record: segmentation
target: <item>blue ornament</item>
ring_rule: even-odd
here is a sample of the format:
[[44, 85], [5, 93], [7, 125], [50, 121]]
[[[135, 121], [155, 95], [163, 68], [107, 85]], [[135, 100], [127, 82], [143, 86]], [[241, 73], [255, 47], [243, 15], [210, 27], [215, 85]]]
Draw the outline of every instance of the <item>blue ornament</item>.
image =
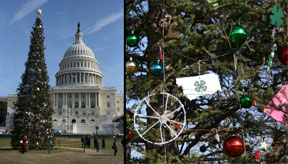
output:
[[150, 67], [150, 72], [155, 76], [160, 76], [163, 72], [163, 68], [160, 64], [160, 60], [158, 58], [157, 62], [158, 63]]
[[249, 135], [252, 139], [253, 138], [255, 137], [254, 134], [254, 133], [250, 132]]
[[202, 152], [205, 152], [206, 150], [206, 146], [204, 145], [203, 144], [200, 148], [201, 153]]

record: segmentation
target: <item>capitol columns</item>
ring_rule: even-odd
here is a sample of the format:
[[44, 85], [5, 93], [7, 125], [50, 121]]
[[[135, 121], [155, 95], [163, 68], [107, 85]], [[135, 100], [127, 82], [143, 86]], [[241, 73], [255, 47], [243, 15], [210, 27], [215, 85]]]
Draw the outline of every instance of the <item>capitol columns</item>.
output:
[[68, 104], [67, 99], [68, 93], [66, 91], [65, 95], [65, 99], [66, 97], [65, 102], [65, 108], [68, 108]]
[[112, 108], [115, 108], [116, 110], [116, 103], [115, 105], [116, 102], [116, 98], [115, 100], [116, 95], [114, 94], [112, 94]]
[[74, 108], [74, 93], [72, 93], [72, 108]]
[[56, 108], [58, 108], [58, 93], [56, 93]]
[[53, 106], [55, 109], [56, 105], [56, 95], [53, 91]]
[[91, 104], [90, 102], [91, 94], [90, 92], [88, 97], [88, 101], [89, 109]]
[[99, 98], [99, 93], [97, 91], [95, 94], [95, 108], [99, 107], [98, 96]]
[[101, 96], [98, 91], [97, 96], [97, 106], [100, 107], [100, 96]]
[[93, 78], [93, 74], [90, 74], [90, 83], [93, 84], [94, 82]]
[[86, 91], [86, 93], [85, 100], [86, 98], [85, 103], [86, 104], [85, 107], [87, 110], [88, 106], [88, 93]]
[[79, 100], [78, 108], [81, 108], [82, 103], [81, 100], [81, 93], [77, 94], [80, 96], [78, 96]]

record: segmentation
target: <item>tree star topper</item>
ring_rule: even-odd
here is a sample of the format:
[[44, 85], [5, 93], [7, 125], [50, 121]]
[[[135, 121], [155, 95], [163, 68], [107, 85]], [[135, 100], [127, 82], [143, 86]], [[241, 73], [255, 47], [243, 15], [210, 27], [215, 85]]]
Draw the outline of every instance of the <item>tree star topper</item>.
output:
[[42, 15], [42, 9], [38, 8], [36, 12], [36, 13], [38, 16]]
[[271, 10], [271, 11], [273, 14], [274, 15], [270, 15], [270, 18], [272, 22], [272, 25], [275, 25], [275, 23], [277, 27], [280, 27], [281, 26], [283, 22], [282, 17], [284, 17], [284, 15], [281, 8], [280, 7], [278, 11], [277, 9], [278, 7], [275, 5]]

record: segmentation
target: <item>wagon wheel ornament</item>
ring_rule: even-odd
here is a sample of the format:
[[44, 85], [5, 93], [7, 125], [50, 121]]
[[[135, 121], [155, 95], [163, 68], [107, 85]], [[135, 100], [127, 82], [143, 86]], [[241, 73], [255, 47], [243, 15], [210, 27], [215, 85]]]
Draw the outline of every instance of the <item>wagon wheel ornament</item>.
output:
[[[134, 114], [134, 126], [135, 130], [142, 139], [149, 143], [157, 145], [163, 145], [168, 143], [178, 138], [182, 132], [185, 126], [186, 122], [186, 112], [184, 106], [178, 98], [168, 93], [163, 92], [156, 94], [156, 93], [148, 95], [143, 99], [141, 101], [138, 105]], [[163, 105], [157, 108], [158, 110], [152, 106], [150, 101], [152, 101], [156, 99], [159, 100], [159, 96], [163, 98]], [[158, 135], [160, 130], [160, 136]], [[147, 114], [150, 113], [150, 115]]]

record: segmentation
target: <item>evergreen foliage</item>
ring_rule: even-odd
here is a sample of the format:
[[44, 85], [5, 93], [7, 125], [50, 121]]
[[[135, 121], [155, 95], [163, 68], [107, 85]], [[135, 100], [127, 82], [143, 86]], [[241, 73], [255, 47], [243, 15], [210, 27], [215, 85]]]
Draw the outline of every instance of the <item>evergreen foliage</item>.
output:
[[[178, 97], [185, 106], [188, 126], [180, 136], [179, 140], [166, 145], [167, 155], [167, 162], [178, 163], [187, 163], [203, 161], [227, 161], [239, 163], [255, 163], [255, 150], [260, 147], [260, 143], [265, 139], [267, 143], [271, 140], [282, 144], [274, 147], [268, 145], [272, 163], [278, 162], [287, 163], [287, 127], [273, 119], [262, 111], [268, 103], [288, 80], [288, 67], [279, 62], [276, 54], [273, 62], [272, 71], [272, 76], [265, 80], [267, 63], [274, 41], [278, 44], [278, 49], [287, 44], [287, 15], [283, 22], [284, 32], [280, 32], [278, 27], [274, 39], [271, 34], [274, 27], [269, 19], [271, 8], [275, 5], [288, 12], [288, 3], [284, 0], [275, 1], [257, 0], [225, 0], [221, 1], [191, 0], [126, 0], [126, 35], [134, 30], [141, 40], [137, 47], [127, 47], [125, 53], [126, 62], [132, 56], [138, 67], [138, 72], [132, 75], [126, 75], [126, 85], [127, 103], [135, 103], [128, 111], [126, 115], [128, 128], [132, 128], [133, 140], [127, 139], [133, 146], [140, 142], [145, 143], [146, 151], [142, 151], [145, 155], [145, 163], [164, 162], [164, 147], [152, 145], [144, 142], [133, 129], [133, 114], [139, 101], [148, 95], [146, 93], [156, 93], [162, 91], [163, 83], [163, 77], [155, 77], [150, 74], [149, 68], [155, 63], [159, 53], [159, 45], [164, 49], [166, 78], [164, 87], [164, 91]], [[200, 74], [217, 73], [220, 80], [222, 91], [211, 95], [201, 96], [191, 101], [182, 95], [182, 89], [176, 85], [176, 78], [182, 77], [195, 76], [199, 75], [197, 63], [201, 59], [201, 70]], [[238, 134], [249, 144], [251, 149], [247, 152], [236, 158], [231, 158], [223, 153], [223, 142], [227, 137]], [[230, 39], [231, 30], [234, 25], [240, 25], [248, 32], [248, 39], [240, 46], [232, 46]], [[241, 108], [239, 98], [247, 95], [257, 102], [257, 106], [248, 109]], [[171, 19], [163, 29], [161, 25], [161, 19], [171, 16]], [[215, 139], [215, 132], [211, 129], [218, 129], [221, 140], [219, 144]], [[199, 151], [199, 147], [204, 144], [209, 146], [204, 154]], [[159, 135], [159, 131], [152, 130], [151, 137]], [[156, 109], [161, 106], [160, 102], [153, 104]], [[248, 137], [251, 132], [255, 134], [255, 139]], [[237, 65], [234, 61], [234, 54], [237, 59]], [[151, 126], [147, 118], [147, 126]]]
[[4, 123], [6, 119], [7, 111], [7, 101], [0, 101], [0, 124], [3, 126], [5, 126], [5, 123]]
[[52, 131], [52, 118], [53, 110], [51, 106], [49, 92], [50, 85], [48, 84], [49, 80], [45, 59], [44, 50], [45, 50], [44, 41], [43, 27], [41, 19], [37, 17], [31, 33], [30, 40], [30, 49], [28, 55], [28, 59], [24, 66], [26, 66], [25, 71], [22, 76], [22, 81], [19, 85], [17, 92], [17, 100], [15, 104], [16, 112], [14, 115], [13, 124], [12, 134], [11, 139], [11, 146], [15, 149], [21, 148], [20, 142], [26, 134], [29, 144], [29, 149], [34, 149], [38, 148], [40, 149], [48, 147], [48, 142], [53, 143], [54, 139]]

